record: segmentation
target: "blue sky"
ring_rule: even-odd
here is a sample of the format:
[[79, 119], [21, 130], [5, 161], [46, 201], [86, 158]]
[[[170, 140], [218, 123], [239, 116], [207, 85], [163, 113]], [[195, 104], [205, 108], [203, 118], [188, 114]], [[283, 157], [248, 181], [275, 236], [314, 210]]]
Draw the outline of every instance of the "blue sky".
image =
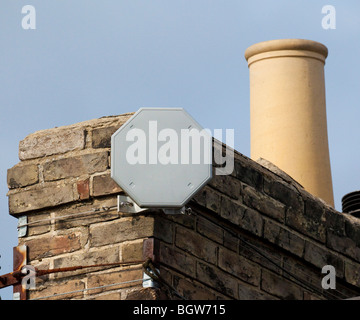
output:
[[[18, 163], [18, 143], [29, 134], [36, 131], [106, 116], [136, 111], [141, 107], [183, 107], [204, 127], [211, 129], [235, 128], [235, 148], [244, 155], [250, 156], [249, 135], [249, 87], [248, 70], [244, 55], [245, 49], [256, 42], [285, 38], [300, 38], [318, 41], [328, 46], [329, 54], [325, 65], [328, 130], [336, 210], [341, 210], [341, 197], [348, 192], [360, 189], [359, 157], [360, 117], [360, 2], [355, 0], [328, 1], [312, 0], [243, 1], [239, 0], [79, 0], [29, 0], [25, 1], [1, 0], [0, 11], [0, 140], [3, 152], [0, 161], [0, 275], [12, 271], [12, 247], [17, 245], [17, 220], [8, 214], [6, 174], [8, 169]], [[31, 4], [36, 9], [36, 30], [23, 30], [21, 7]], [[324, 5], [333, 5], [336, 10], [336, 29], [323, 30], [321, 22], [324, 16], [321, 11]], [[1, 299], [12, 299], [12, 288], [0, 290]]]

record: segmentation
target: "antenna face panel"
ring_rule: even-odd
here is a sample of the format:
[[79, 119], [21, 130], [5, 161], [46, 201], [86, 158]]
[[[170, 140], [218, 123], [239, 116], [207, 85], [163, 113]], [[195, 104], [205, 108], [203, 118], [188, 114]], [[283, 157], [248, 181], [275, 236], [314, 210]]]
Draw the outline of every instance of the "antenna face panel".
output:
[[208, 130], [203, 129], [183, 108], [141, 108], [121, 127], [111, 136], [111, 177], [136, 203], [139, 207], [158, 208], [181, 208], [204, 186], [212, 179], [212, 137]]

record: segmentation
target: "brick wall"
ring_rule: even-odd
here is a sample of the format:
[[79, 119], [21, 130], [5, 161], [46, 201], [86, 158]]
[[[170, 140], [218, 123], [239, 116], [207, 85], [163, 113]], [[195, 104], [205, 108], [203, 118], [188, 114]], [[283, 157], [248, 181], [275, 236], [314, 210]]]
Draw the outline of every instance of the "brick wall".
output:
[[[132, 114], [126, 114], [120, 116], [103, 118], [84, 122], [75, 125], [40, 131], [30, 135], [20, 142], [19, 149], [20, 163], [8, 170], [7, 178], [9, 190], [8, 194], [10, 214], [17, 218], [26, 215], [29, 224], [26, 236], [19, 238], [19, 245], [26, 244], [28, 248], [28, 263], [40, 269], [62, 268], [72, 266], [113, 263], [143, 260], [143, 241], [153, 233], [154, 216], [126, 217], [114, 209], [91, 212], [100, 208], [114, 208], [117, 204], [116, 196], [122, 190], [110, 179], [110, 137]], [[100, 267], [70, 272], [64, 272], [38, 277], [35, 290], [28, 291], [28, 299], [32, 299], [74, 291], [79, 292], [54, 297], [51, 299], [125, 299], [141, 287], [141, 282], [128, 285], [121, 285], [95, 290], [80, 290], [137, 279], [142, 279], [143, 273], [141, 264], [126, 266]]]
[[[283, 172], [271, 164], [261, 159], [261, 165], [236, 152], [234, 173], [229, 176], [217, 176], [192, 200], [193, 215], [189, 217], [172, 217], [169, 223], [169, 217], [164, 217], [173, 236], [171, 241], [160, 240], [160, 257], [164, 272], [181, 294], [192, 299], [202, 298], [211, 299], [227, 298], [232, 299], [344, 299], [360, 295], [359, 260], [360, 220], [351, 216], [338, 212], [310, 194]], [[336, 290], [322, 290], [321, 282], [324, 275], [321, 271], [324, 265], [333, 265], [336, 270]]]
[[[69, 126], [40, 131], [30, 135], [20, 142], [19, 151], [20, 163], [8, 170], [9, 211], [14, 217], [27, 216], [29, 225], [26, 237], [19, 237], [19, 243], [28, 245], [28, 263], [40, 269], [57, 268], [104, 263], [118, 263], [141, 260], [151, 255], [163, 279], [181, 295], [188, 299], [342, 299], [360, 295], [360, 224], [358, 219], [336, 211], [310, 194], [283, 172], [264, 160], [255, 162], [236, 152], [234, 171], [230, 176], [214, 176], [212, 181], [187, 204], [192, 210], [191, 215], [166, 215], [157, 209], [132, 215], [116, 211], [117, 197], [123, 191], [110, 179], [110, 137], [132, 114], [125, 115], [97, 119]], [[143, 272], [141, 263], [130, 265], [107, 266], [53, 274], [37, 278], [36, 289], [27, 291], [27, 298], [32, 299], [70, 292], [49, 299], [177, 299], [173, 291], [166, 287], [151, 291], [142, 289], [142, 282], [113, 285], [142, 278]], [[334, 265], [337, 273], [336, 290], [321, 289], [321, 268], [326, 264]], [[112, 208], [108, 210], [93, 211], [100, 208]]]

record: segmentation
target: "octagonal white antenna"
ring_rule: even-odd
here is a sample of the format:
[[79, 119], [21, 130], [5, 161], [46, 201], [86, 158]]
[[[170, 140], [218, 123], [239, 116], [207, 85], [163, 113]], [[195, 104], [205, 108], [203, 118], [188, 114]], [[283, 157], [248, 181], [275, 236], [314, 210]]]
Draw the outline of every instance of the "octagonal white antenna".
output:
[[146, 208], [160, 208], [169, 213], [184, 213], [186, 203], [204, 186], [212, 179], [212, 137], [208, 131], [204, 129], [182, 108], [141, 108], [121, 127], [111, 136], [111, 177], [125, 192], [131, 199], [119, 198], [119, 209], [123, 209], [127, 206], [129, 212], [137, 212]]

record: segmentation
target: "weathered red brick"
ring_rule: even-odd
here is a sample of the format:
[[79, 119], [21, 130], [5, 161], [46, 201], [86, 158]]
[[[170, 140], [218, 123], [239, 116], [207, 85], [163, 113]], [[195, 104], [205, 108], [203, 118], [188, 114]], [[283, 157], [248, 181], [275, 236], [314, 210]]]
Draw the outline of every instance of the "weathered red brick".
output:
[[89, 199], [90, 195], [89, 179], [85, 179], [87, 180], [82, 180], [77, 182], [77, 191], [79, 195], [79, 198], [80, 200]]
[[106, 174], [97, 175], [93, 177], [92, 193], [91, 195], [96, 197], [99, 196], [107, 195], [121, 192], [122, 190], [118, 184], [111, 178], [110, 173], [104, 173]]

